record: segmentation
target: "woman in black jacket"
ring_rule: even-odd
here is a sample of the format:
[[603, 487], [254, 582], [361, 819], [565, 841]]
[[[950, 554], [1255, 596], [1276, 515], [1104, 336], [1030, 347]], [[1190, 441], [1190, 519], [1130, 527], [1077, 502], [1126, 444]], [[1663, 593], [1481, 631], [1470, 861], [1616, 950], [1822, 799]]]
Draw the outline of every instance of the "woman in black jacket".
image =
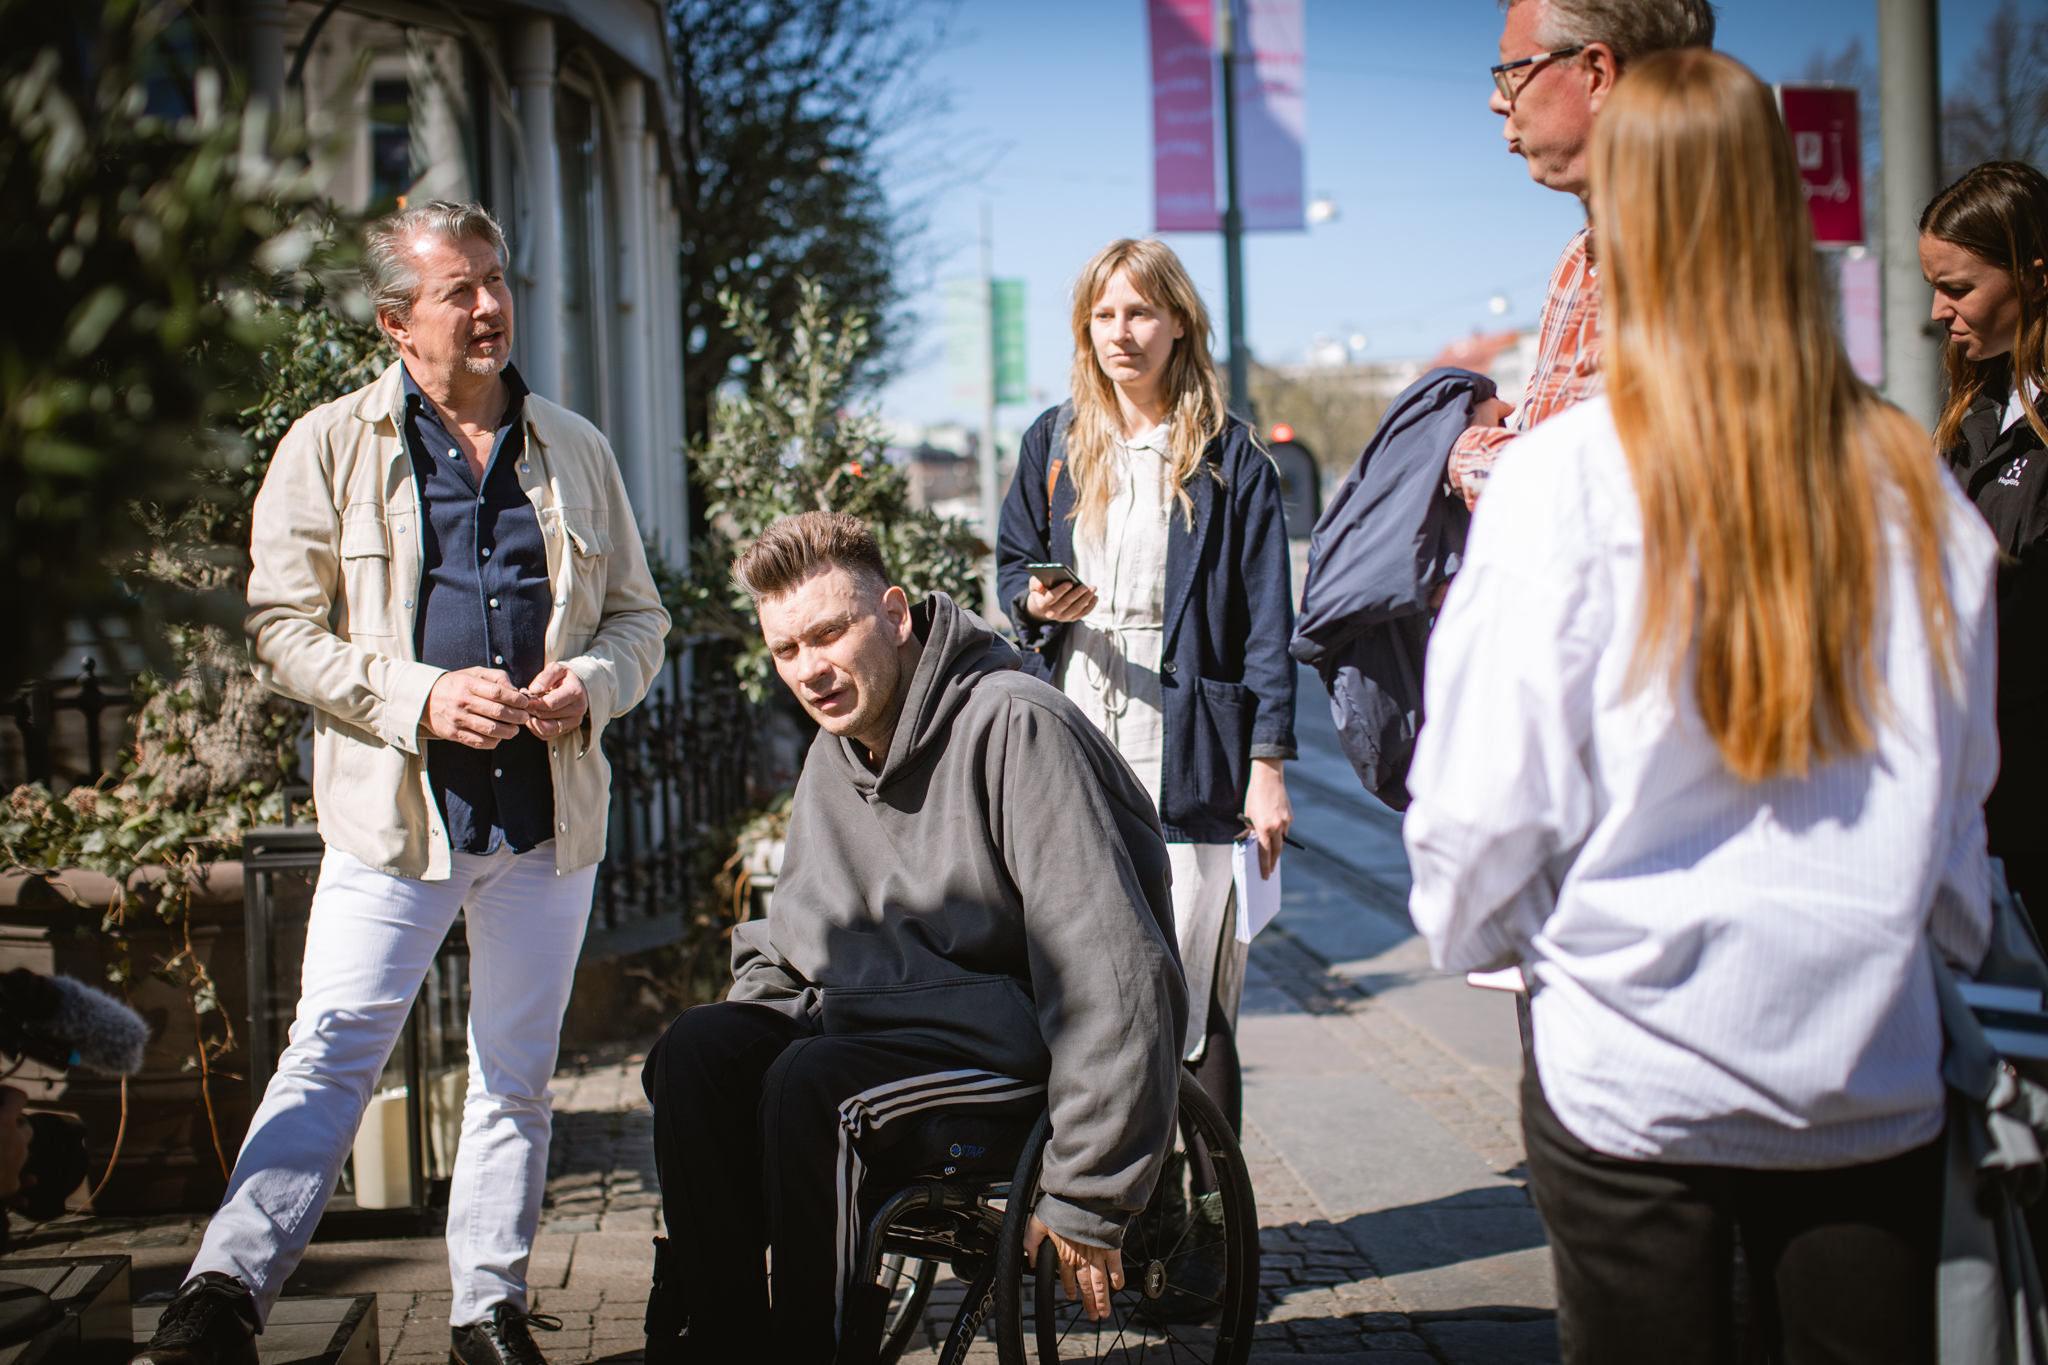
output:
[[1989, 162], [1974, 168], [1934, 198], [1921, 217], [1919, 251], [1924, 275], [1935, 290], [1932, 316], [1949, 334], [1944, 356], [1950, 393], [1936, 431], [1936, 444], [1994, 532], [2006, 557], [1998, 576], [2000, 776], [1986, 804], [1989, 851], [2004, 860], [2009, 883], [2025, 904], [2038, 932], [2048, 939], [2048, 533], [2048, 424], [2044, 424], [2042, 389], [2048, 382], [2048, 306], [2048, 176], [2021, 162]]
[[[1107, 734], [1156, 799], [1173, 863], [1175, 916], [1191, 1006], [1185, 1055], [1234, 1126], [1241, 1124], [1241, 1085], [1232, 1035], [1243, 982], [1244, 948], [1235, 938], [1231, 912], [1232, 844], [1251, 836], [1263, 871], [1273, 867], [1292, 817], [1280, 765], [1294, 755], [1291, 573], [1278, 475], [1245, 426], [1227, 415], [1208, 348], [1207, 312], [1175, 253], [1157, 241], [1119, 240], [1101, 251], [1082, 272], [1075, 291], [1073, 400], [1041, 416], [1026, 435], [999, 527], [999, 586], [1031, 668], [1054, 682]], [[1066, 564], [1079, 581], [1041, 584], [1027, 564]]]

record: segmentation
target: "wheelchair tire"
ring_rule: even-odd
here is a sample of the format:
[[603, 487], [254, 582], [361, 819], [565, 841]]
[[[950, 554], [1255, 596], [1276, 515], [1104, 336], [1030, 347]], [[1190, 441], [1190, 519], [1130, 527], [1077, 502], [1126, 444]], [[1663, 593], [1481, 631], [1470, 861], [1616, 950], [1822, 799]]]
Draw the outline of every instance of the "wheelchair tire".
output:
[[891, 1288], [902, 1296], [893, 1299], [885, 1324], [881, 1350], [877, 1358], [878, 1365], [896, 1365], [921, 1325], [924, 1311], [936, 1282], [939, 1267], [936, 1262], [893, 1254], [884, 1258], [884, 1267], [898, 1277], [891, 1282]]
[[[1113, 1293], [1110, 1318], [1097, 1325], [1063, 1296], [1051, 1243], [1042, 1244], [1036, 1266], [1024, 1257], [1023, 1241], [1039, 1192], [1039, 1177], [1048, 1125], [1042, 1120], [1020, 1159], [1000, 1241], [991, 1327], [1001, 1365], [1029, 1365], [1035, 1349], [1037, 1365], [1164, 1354], [1205, 1365], [1243, 1365], [1249, 1357], [1257, 1314], [1259, 1259], [1257, 1213], [1248, 1170], [1224, 1115], [1191, 1074], [1182, 1074], [1176, 1135], [1150, 1203], [1128, 1229], [1124, 1249], [1125, 1289]], [[1204, 1190], [1198, 1173], [1205, 1165], [1214, 1174], [1214, 1187]]]

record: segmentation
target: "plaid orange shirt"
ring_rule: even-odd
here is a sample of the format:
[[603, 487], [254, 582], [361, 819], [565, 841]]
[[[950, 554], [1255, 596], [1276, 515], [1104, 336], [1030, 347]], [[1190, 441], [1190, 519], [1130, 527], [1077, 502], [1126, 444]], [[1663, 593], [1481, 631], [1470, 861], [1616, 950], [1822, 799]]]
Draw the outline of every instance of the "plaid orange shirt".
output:
[[1539, 350], [1521, 402], [1504, 427], [1477, 427], [1466, 430], [1455, 442], [1447, 466], [1447, 482], [1473, 507], [1495, 462], [1515, 437], [1552, 415], [1595, 394], [1600, 389], [1599, 290], [1597, 267], [1590, 258], [1589, 229], [1581, 229], [1570, 241], [1552, 275], [1542, 313]]

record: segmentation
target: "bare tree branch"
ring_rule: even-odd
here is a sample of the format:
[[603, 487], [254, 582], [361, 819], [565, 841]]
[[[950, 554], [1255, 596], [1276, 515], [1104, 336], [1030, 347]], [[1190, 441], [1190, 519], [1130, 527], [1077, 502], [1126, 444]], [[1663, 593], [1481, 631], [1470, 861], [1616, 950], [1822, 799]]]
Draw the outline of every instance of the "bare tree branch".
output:
[[1963, 72], [1956, 91], [1943, 104], [1943, 140], [1947, 179], [1951, 180], [1972, 166], [1988, 160], [2012, 160], [2040, 164], [2048, 146], [2048, 13], [2023, 18], [2017, 5], [2006, 0], [1987, 23], [1984, 38]]
[[748, 364], [744, 342], [724, 327], [719, 295], [728, 289], [759, 304], [770, 319], [788, 320], [800, 309], [800, 279], [815, 278], [841, 306], [878, 320], [861, 360], [867, 382], [881, 381], [894, 332], [899, 244], [911, 226], [883, 189], [886, 141], [943, 109], [943, 97], [915, 80], [921, 63], [943, 39], [948, 12], [917, 0], [670, 0], [669, 14], [688, 92], [690, 152], [681, 266], [686, 361], [686, 422], [693, 439], [704, 434], [718, 386]]

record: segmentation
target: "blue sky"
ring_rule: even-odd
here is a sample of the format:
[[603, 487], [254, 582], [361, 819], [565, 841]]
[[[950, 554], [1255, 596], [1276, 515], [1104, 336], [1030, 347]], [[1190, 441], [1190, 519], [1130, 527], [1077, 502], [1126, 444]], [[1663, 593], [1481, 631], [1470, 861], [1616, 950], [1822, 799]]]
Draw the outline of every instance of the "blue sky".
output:
[[[1334, 198], [1342, 217], [1303, 233], [1248, 235], [1246, 249], [1247, 327], [1252, 353], [1271, 364], [1303, 361], [1315, 334], [1368, 336], [1370, 359], [1428, 358], [1456, 336], [1534, 321], [1550, 266], [1582, 218], [1577, 201], [1534, 186], [1500, 137], [1500, 120], [1485, 107], [1502, 18], [1495, 0], [1307, 0], [1307, 189]], [[962, 0], [921, 79], [951, 107], [898, 142], [896, 187], [904, 203], [916, 202], [926, 225], [903, 253], [913, 324], [898, 378], [880, 394], [885, 415], [917, 423], [980, 419], [947, 395], [937, 281], [978, 270], [978, 216], [984, 200], [992, 207], [995, 274], [1026, 280], [1030, 385], [1044, 397], [998, 414], [1012, 428], [1064, 395], [1070, 356], [1067, 286], [1085, 260], [1111, 238], [1151, 233], [1150, 116], [1144, 0]], [[1810, 57], [1859, 37], [1875, 66], [1877, 0], [1722, 0], [1717, 44], [1770, 80], [1797, 77]], [[1997, 0], [1941, 0], [1941, 65], [1947, 82], [1974, 53]], [[1221, 241], [1215, 234], [1167, 234], [1221, 324]], [[1496, 293], [1511, 304], [1504, 318], [1487, 311]], [[2048, 0], [2025, 0], [2024, 10], [2039, 13]]]

